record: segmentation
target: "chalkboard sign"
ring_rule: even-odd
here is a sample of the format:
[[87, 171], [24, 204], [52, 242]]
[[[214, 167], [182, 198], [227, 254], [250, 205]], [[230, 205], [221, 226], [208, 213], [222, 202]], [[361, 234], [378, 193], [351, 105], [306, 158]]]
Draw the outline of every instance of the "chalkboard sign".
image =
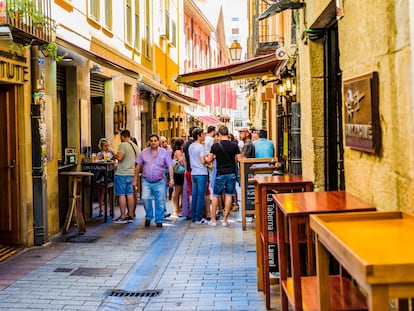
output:
[[250, 214], [255, 214], [255, 184], [253, 181], [255, 172], [251, 169], [252, 165], [262, 163], [268, 163], [272, 161], [272, 158], [248, 158], [240, 160], [240, 174], [242, 194], [242, 216], [243, 230], [245, 230], [245, 216]]

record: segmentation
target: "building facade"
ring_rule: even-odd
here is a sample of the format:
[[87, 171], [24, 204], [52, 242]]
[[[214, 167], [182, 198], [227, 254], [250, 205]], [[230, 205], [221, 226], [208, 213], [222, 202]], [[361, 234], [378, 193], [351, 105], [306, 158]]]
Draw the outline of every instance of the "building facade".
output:
[[152, 132], [170, 137], [178, 136], [186, 128], [184, 107], [199, 104], [197, 100], [178, 91], [178, 86], [173, 83], [173, 78], [179, 71], [179, 44], [184, 4], [182, 0], [142, 1], [114, 1], [90, 0], [86, 1], [54, 0], [20, 1], [1, 1], [0, 23], [7, 24], [7, 32], [1, 33], [0, 54], [4, 70], [0, 79], [2, 86], [2, 109], [5, 113], [1, 129], [2, 136], [8, 137], [2, 144], [8, 155], [1, 159], [3, 170], [1, 175], [3, 196], [7, 202], [0, 210], [0, 239], [2, 244], [39, 245], [46, 243], [51, 235], [58, 233], [64, 222], [68, 203], [67, 180], [58, 173], [67, 170], [79, 170], [82, 159], [97, 151], [99, 138], [105, 137], [109, 139], [113, 148], [117, 150], [121, 130], [129, 129], [141, 148], [145, 147], [147, 135]]
[[[315, 190], [331, 190], [344, 189], [373, 204], [380, 210], [400, 210], [411, 211], [410, 199], [413, 193], [412, 147], [413, 135], [413, 61], [412, 50], [413, 8], [411, 3], [390, 0], [381, 2], [365, 2], [320, 0], [316, 1], [289, 2], [288, 8], [262, 1], [250, 1], [251, 20], [261, 17], [269, 22], [266, 31], [273, 31], [284, 37], [284, 45], [289, 49], [288, 37], [297, 49], [295, 53], [295, 77], [296, 93], [288, 93], [291, 101], [298, 104], [300, 144], [301, 172], [305, 177], [314, 181]], [[286, 97], [287, 93], [275, 87], [275, 95]], [[269, 127], [274, 138], [279, 134], [275, 128]], [[270, 112], [270, 117], [279, 116], [279, 112]], [[283, 18], [281, 24], [273, 21]], [[288, 142], [294, 139], [292, 132]], [[257, 9], [261, 5], [266, 6], [261, 10]], [[278, 106], [271, 102], [272, 109]], [[287, 15], [291, 22], [285, 20]]]

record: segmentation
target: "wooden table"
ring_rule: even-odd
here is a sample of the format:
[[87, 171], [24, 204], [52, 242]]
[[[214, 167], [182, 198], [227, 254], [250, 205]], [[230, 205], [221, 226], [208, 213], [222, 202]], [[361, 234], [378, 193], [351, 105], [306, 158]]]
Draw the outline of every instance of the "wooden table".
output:
[[310, 220], [310, 225], [316, 236], [317, 266], [319, 286], [319, 294], [320, 310], [330, 310], [330, 288], [327, 283], [328, 273], [327, 266], [329, 253], [333, 255], [367, 293], [369, 310], [381, 311], [390, 310], [389, 303], [390, 298], [408, 298], [414, 296], [414, 248], [412, 247], [414, 239], [414, 215], [396, 211], [394, 212], [359, 213], [328, 215], [311, 215]]
[[[104, 197], [104, 222], [106, 222], [108, 218], [107, 208], [108, 206], [108, 189], [111, 185], [113, 188], [113, 179], [112, 182], [109, 178], [109, 172], [114, 169], [115, 165], [115, 161], [104, 161], [102, 160], [94, 162], [90, 159], [83, 159], [81, 165], [82, 172], [83, 171], [91, 172], [95, 174], [99, 172], [104, 172], [104, 182], [103, 186], [105, 190]], [[110, 204], [111, 211], [111, 215], [115, 214], [114, 213], [114, 197], [112, 194]], [[92, 212], [92, 186], [91, 188], [91, 199], [90, 208]], [[96, 184], [93, 180], [92, 185]], [[114, 189], [112, 189], [112, 190], [114, 194]]]
[[75, 215], [76, 222], [78, 230], [78, 234], [82, 235], [86, 233], [86, 228], [82, 210], [82, 204], [83, 182], [83, 178], [93, 176], [93, 174], [88, 172], [66, 171], [59, 174], [68, 176], [70, 189], [69, 194], [69, 198], [70, 202], [62, 232], [66, 234], [68, 232], [72, 219], [73, 215]]
[[[372, 205], [364, 202], [348, 192], [342, 191], [329, 191], [325, 192], [294, 193], [290, 194], [274, 194], [273, 198], [277, 207], [276, 211], [277, 225], [277, 240], [279, 248], [280, 282], [280, 290], [282, 310], [288, 310], [288, 301], [292, 304], [293, 310], [318, 310], [317, 304], [316, 280], [314, 269], [315, 262], [311, 231], [309, 225], [309, 215], [323, 213], [338, 213], [364, 211], [373, 211], [377, 209]], [[338, 277], [331, 277], [331, 281], [337, 285], [341, 284], [342, 288], [348, 288], [355, 300], [351, 299], [343, 304], [346, 310], [356, 310], [354, 302], [363, 309], [366, 304], [365, 299], [353, 285], [346, 279]], [[287, 276], [290, 267], [291, 277]], [[340, 311], [338, 304], [334, 306]], [[337, 296], [341, 296], [343, 292], [340, 292]]]
[[[279, 268], [277, 263], [278, 259], [277, 255], [278, 251], [276, 236], [276, 215], [274, 202], [271, 196], [275, 193], [288, 192], [293, 192], [312, 191], [313, 184], [312, 181], [307, 180], [300, 176], [291, 175], [273, 176], [272, 175], [266, 176], [255, 176], [255, 195], [256, 199], [255, 203], [256, 215], [256, 242], [257, 266], [258, 290], [264, 290], [266, 297], [266, 304], [270, 306], [270, 284], [269, 271], [278, 272]], [[270, 249], [272, 256], [269, 256], [269, 249]], [[269, 261], [272, 263], [271, 269]]]

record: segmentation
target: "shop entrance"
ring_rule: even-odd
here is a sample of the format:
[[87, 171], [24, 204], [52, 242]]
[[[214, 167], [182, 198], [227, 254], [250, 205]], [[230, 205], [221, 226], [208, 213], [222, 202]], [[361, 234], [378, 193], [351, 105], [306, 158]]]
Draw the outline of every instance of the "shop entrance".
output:
[[15, 85], [0, 84], [0, 151], [0, 197], [2, 201], [0, 205], [0, 244], [17, 244], [19, 241], [19, 224], [18, 220], [19, 208], [19, 180], [18, 137], [18, 107], [17, 103], [18, 95], [18, 87]]

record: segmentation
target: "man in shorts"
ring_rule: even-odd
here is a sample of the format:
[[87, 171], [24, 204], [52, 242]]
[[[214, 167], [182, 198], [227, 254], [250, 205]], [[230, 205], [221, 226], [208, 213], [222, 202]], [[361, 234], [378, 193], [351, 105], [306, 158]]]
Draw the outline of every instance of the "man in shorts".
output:
[[[121, 133], [121, 143], [116, 154], [114, 153], [113, 157], [118, 160], [118, 163], [114, 178], [115, 192], [118, 197], [118, 203], [120, 207], [121, 214], [119, 218], [113, 220], [114, 223], [120, 223], [120, 224], [132, 222], [135, 215], [135, 202], [133, 185], [135, 170], [135, 160], [138, 154], [138, 146], [131, 141], [130, 131], [124, 129]], [[126, 210], [128, 206], [128, 215]]]
[[222, 225], [227, 227], [228, 223], [228, 218], [232, 204], [232, 198], [236, 193], [236, 183], [237, 179], [236, 172], [236, 161], [240, 161], [242, 157], [238, 145], [229, 139], [229, 131], [226, 126], [222, 126], [218, 129], [219, 137], [219, 141], [213, 144], [206, 161], [210, 164], [215, 158], [217, 166], [217, 173], [215, 178], [213, 190], [212, 209], [211, 220], [209, 223], [210, 226], [217, 226], [216, 217], [216, 213], [220, 197], [224, 189], [225, 192], [225, 210]]

